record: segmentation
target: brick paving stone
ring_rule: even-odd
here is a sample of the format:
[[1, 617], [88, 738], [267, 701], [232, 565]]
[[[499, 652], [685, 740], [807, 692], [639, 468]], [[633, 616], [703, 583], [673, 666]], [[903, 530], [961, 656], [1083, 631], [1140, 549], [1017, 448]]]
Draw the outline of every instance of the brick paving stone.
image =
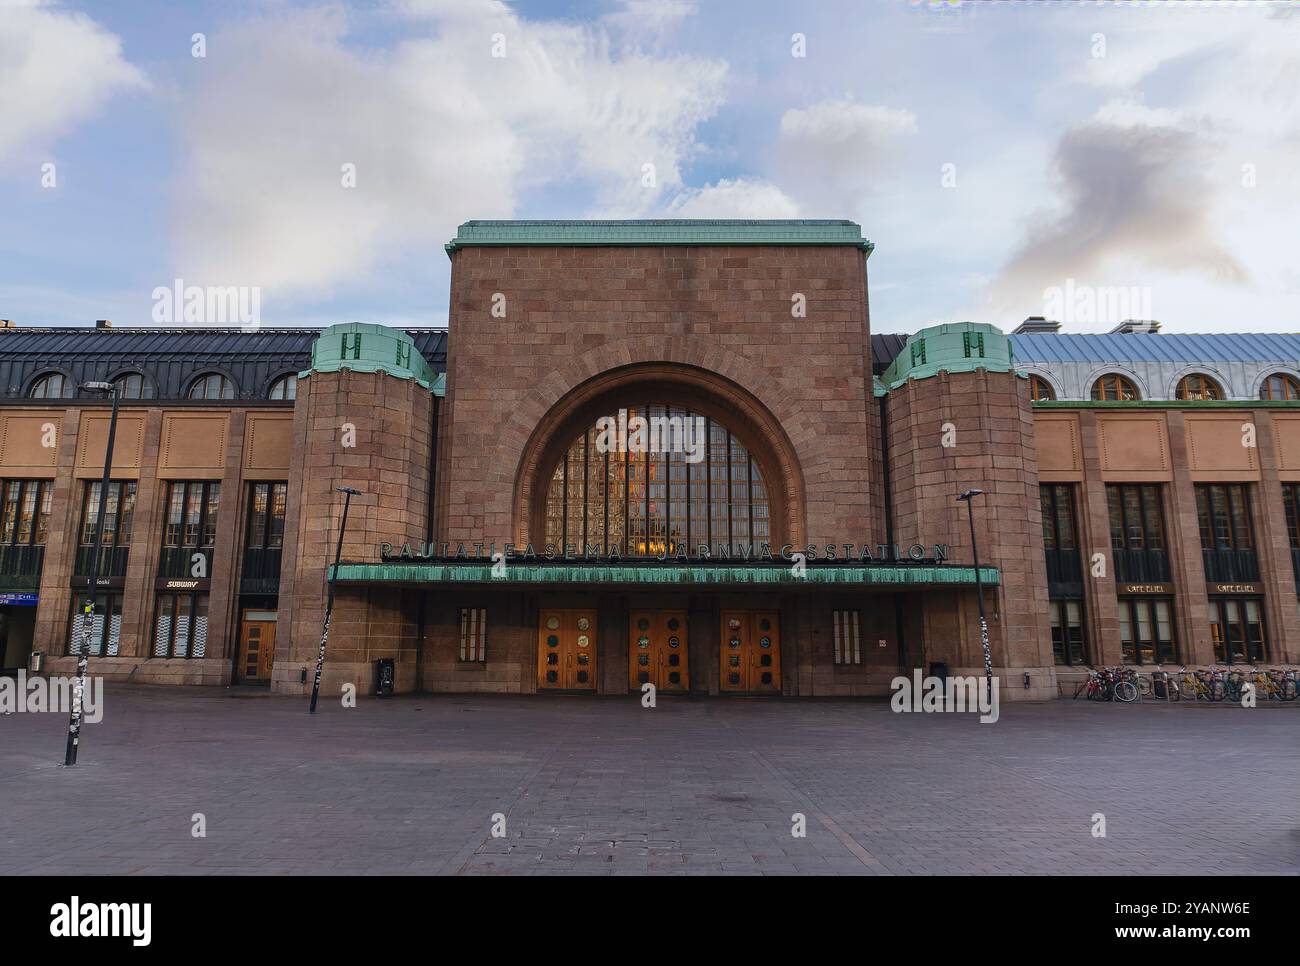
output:
[[[1296, 873], [1300, 867], [1294, 805], [1300, 762], [1300, 705], [1239, 707], [1106, 706], [1065, 701], [1004, 705], [999, 723], [982, 726], [970, 715], [895, 715], [883, 701], [691, 700], [642, 709], [637, 699], [552, 700], [549, 696], [419, 696], [376, 701], [308, 716], [301, 698], [232, 699], [224, 689], [108, 685], [105, 721], [87, 727], [78, 767], [61, 767], [66, 719], [50, 713], [0, 716], [0, 874], [733, 874]], [[1095, 813], [1106, 815], [1107, 837], [1090, 835]], [[206, 837], [190, 836], [195, 812], [206, 817]], [[806, 837], [790, 835], [795, 812], [805, 815]], [[491, 835], [497, 813], [505, 815], [505, 835]]]

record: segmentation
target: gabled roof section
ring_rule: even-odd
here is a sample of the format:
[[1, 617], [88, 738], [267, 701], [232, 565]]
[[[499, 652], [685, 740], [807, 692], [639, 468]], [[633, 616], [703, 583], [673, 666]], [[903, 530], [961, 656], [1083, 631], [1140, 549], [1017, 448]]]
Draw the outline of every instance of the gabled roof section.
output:
[[818, 245], [851, 245], [869, 254], [875, 246], [862, 236], [860, 224], [845, 220], [783, 219], [777, 220], [701, 219], [660, 219], [656, 220], [471, 220], [459, 226], [456, 238], [445, 246], [449, 254], [465, 247], [520, 245], [567, 246]]

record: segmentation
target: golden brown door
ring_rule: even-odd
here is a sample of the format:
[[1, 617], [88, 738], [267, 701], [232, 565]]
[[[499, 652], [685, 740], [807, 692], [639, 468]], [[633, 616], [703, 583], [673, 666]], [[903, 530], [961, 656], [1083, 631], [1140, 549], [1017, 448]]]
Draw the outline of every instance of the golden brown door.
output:
[[720, 688], [723, 692], [779, 693], [781, 688], [779, 613], [775, 611], [728, 610], [722, 613], [720, 658], [721, 662]]
[[629, 664], [629, 688], [637, 691], [644, 683], [652, 683], [657, 690], [685, 692], [689, 685], [689, 674], [685, 611], [641, 611], [631, 613], [629, 620], [630, 659]]
[[276, 611], [243, 611], [241, 625], [239, 651], [239, 673], [243, 681], [260, 682], [270, 681], [274, 657], [276, 632]]
[[596, 611], [590, 610], [554, 609], [542, 609], [539, 618], [538, 689], [595, 691], [597, 658]]

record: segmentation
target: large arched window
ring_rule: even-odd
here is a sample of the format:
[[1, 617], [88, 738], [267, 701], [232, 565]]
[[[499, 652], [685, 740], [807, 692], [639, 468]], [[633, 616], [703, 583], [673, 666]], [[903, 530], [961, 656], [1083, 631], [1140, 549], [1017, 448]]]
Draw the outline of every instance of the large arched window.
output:
[[135, 399], [152, 398], [151, 388], [146, 381], [143, 375], [139, 373], [123, 373], [112, 380], [120, 399]]
[[1288, 373], [1273, 373], [1266, 378], [1261, 385], [1259, 394], [1261, 399], [1268, 400], [1295, 400], [1300, 399], [1300, 381]]
[[1200, 373], [1191, 373], [1181, 378], [1177, 386], [1175, 395], [1177, 400], [1222, 400], [1224, 396], [1222, 389], [1216, 381], [1207, 375]]
[[73, 394], [73, 384], [64, 374], [55, 372], [46, 374], [40, 377], [33, 382], [28, 392], [28, 397], [35, 399], [47, 399], [70, 398]]
[[208, 373], [195, 379], [190, 387], [188, 395], [190, 399], [202, 399], [213, 400], [234, 398], [234, 385], [228, 378], [219, 373]]
[[1055, 399], [1055, 394], [1050, 383], [1044, 378], [1035, 374], [1031, 374], [1029, 378], [1030, 380], [1030, 396], [1032, 401], [1050, 401]]
[[1128, 379], [1121, 375], [1110, 373], [1104, 375], [1097, 379], [1092, 388], [1091, 396], [1093, 400], [1104, 401], [1131, 401], [1141, 399], [1136, 386]]
[[294, 373], [290, 373], [276, 379], [269, 388], [268, 398], [272, 400], [295, 400], [298, 381], [298, 376]]
[[[601, 420], [571, 442], [550, 480], [545, 507], [545, 542], [561, 547], [569, 543], [581, 553], [588, 546], [600, 546], [606, 554], [614, 547], [624, 556], [655, 556], [708, 546], [715, 555], [723, 550], [739, 556], [750, 546], [755, 554], [772, 539], [768, 492], [758, 465], [740, 441], [718, 422], [678, 407], [653, 404], [627, 408], [625, 421], [619, 412]], [[635, 432], [638, 417], [649, 424], [639, 440]]]

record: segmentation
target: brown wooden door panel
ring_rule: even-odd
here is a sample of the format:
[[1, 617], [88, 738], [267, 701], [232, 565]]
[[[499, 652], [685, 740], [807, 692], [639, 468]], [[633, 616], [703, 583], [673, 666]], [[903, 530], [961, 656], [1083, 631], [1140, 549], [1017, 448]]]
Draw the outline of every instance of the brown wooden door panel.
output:
[[634, 611], [629, 616], [629, 690], [639, 690], [646, 683], [652, 683], [656, 689], [671, 692], [686, 692], [689, 687], [689, 663], [686, 613], [682, 611]]
[[781, 689], [779, 613], [774, 611], [726, 610], [721, 615], [720, 662], [720, 689], [725, 692], [750, 693], [779, 693]]
[[579, 610], [546, 608], [539, 613], [538, 659], [538, 688], [545, 690], [585, 690], [594, 691], [596, 687], [598, 643], [596, 631], [598, 614], [593, 610]]
[[276, 623], [272, 620], [250, 620], [245, 612], [240, 628], [237, 674], [242, 681], [268, 681], [271, 676], [274, 657], [276, 634]]

